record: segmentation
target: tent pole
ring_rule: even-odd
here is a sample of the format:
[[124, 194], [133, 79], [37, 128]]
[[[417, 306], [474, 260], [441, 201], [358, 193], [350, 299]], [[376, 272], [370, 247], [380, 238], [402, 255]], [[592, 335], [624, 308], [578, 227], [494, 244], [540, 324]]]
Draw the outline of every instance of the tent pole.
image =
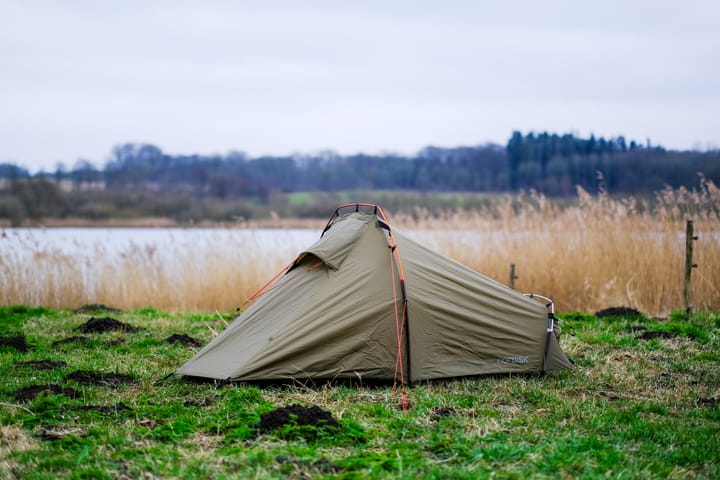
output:
[[406, 341], [406, 345], [407, 367], [407, 383], [410, 388], [413, 384], [413, 379], [411, 369], [411, 357], [410, 338], [409, 323], [407, 315], [405, 321]]
[[404, 321], [405, 339], [406, 355], [407, 359], [406, 363], [407, 371], [407, 378], [408, 386], [412, 387], [413, 380], [411, 368], [411, 348], [409, 324], [409, 320], [407, 296], [406, 293], [404, 279], [401, 282], [401, 289], [403, 297], [403, 307]]

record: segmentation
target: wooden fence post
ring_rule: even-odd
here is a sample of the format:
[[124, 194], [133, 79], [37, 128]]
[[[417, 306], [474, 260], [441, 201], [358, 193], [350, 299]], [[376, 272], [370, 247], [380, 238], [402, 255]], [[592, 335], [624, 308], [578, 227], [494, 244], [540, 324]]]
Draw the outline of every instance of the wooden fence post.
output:
[[519, 277], [515, 275], [515, 264], [511, 264], [510, 266], [509, 283], [509, 287], [514, 290], [515, 288], [515, 280], [519, 278]]
[[693, 241], [698, 239], [698, 237], [694, 235], [693, 220], [687, 220], [686, 229], [686, 251], [685, 262], [684, 295], [685, 307], [686, 313], [690, 314], [692, 309], [691, 298], [691, 276], [693, 268], [697, 268], [697, 264], [693, 264]]

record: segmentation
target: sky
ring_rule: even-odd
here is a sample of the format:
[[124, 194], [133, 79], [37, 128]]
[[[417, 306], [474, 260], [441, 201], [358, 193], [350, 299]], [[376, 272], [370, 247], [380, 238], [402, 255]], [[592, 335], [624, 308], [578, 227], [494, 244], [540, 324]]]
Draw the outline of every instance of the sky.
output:
[[676, 149], [720, 147], [720, 4], [717, 0], [653, 1], [615, 0], [594, 1], [368, 0], [361, 1], [139, 0], [0, 0], [0, 163], [9, 162], [31, 169], [54, 170], [61, 161], [69, 169], [80, 159], [104, 166], [114, 146], [125, 143], [151, 143], [172, 154], [224, 154], [243, 151], [251, 157], [332, 151], [342, 154], [390, 152], [411, 155], [428, 145], [444, 147], [505, 143], [514, 130], [628, 138]]

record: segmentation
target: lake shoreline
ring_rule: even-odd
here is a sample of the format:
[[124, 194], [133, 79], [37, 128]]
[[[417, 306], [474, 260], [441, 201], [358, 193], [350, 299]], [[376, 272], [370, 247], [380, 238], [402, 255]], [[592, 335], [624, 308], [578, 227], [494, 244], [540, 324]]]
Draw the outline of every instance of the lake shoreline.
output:
[[208, 229], [212, 228], [225, 229], [267, 229], [282, 228], [305, 229], [322, 229], [328, 219], [302, 218], [274, 218], [250, 220], [241, 220], [230, 222], [201, 221], [197, 222], [179, 222], [170, 218], [162, 217], [143, 217], [130, 219], [116, 218], [94, 220], [79, 218], [50, 218], [37, 221], [26, 221], [18, 226], [12, 226], [9, 219], [0, 219], [0, 229], [29, 228], [186, 228], [190, 229], [197, 228]]

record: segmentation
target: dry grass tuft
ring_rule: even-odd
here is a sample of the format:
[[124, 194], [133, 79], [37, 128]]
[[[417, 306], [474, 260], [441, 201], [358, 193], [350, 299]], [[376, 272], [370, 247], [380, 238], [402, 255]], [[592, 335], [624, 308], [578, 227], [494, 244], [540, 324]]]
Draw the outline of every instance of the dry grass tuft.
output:
[[8, 458], [8, 454], [15, 452], [19, 452], [38, 448], [37, 442], [26, 434], [25, 430], [17, 426], [11, 425], [0, 425], [0, 477], [7, 479], [19, 478], [14, 473], [17, 468], [17, 464]]

